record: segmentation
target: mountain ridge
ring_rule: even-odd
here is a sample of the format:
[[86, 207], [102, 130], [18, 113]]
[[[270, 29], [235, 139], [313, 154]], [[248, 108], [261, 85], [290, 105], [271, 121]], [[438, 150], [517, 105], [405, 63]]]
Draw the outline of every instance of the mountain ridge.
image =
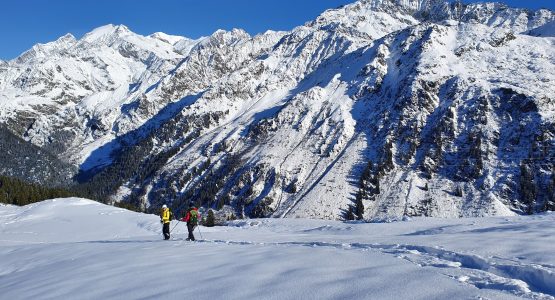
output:
[[25, 139], [82, 168], [84, 186], [105, 201], [126, 201], [150, 210], [168, 202], [178, 208], [190, 202], [219, 209], [231, 208], [240, 216], [306, 217], [332, 219], [348, 217], [357, 203], [362, 203], [364, 219], [377, 220], [417, 215], [455, 217], [532, 213], [553, 207], [552, 190], [552, 162], [550, 154], [554, 135], [552, 107], [553, 41], [532, 35], [535, 29], [542, 30], [555, 19], [552, 11], [516, 9], [497, 4], [467, 4], [439, 1], [365, 0], [330, 10], [289, 32], [270, 31], [253, 36], [242, 30], [219, 31], [198, 40], [156, 34], [141, 37], [123, 26], [106, 25], [74, 42], [67, 35], [58, 55], [43, 61], [39, 54], [26, 61], [29, 70], [14, 69], [15, 61], [10, 61], [6, 70], [0, 69], [0, 121]]

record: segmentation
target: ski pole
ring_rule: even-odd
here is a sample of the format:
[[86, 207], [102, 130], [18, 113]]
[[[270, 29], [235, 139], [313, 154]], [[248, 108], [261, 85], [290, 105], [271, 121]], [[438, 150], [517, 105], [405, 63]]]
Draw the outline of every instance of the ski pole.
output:
[[180, 222], [180, 220], [178, 220], [178, 221], [170, 231], [170, 234]]
[[197, 228], [199, 232], [201, 239], [203, 239], [203, 238], [202, 234], [200, 230], [200, 226], [201, 225], [197, 226]]

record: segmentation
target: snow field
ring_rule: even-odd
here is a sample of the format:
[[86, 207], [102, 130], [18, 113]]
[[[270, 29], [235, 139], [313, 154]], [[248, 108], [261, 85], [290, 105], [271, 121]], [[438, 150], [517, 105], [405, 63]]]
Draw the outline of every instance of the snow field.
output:
[[442, 219], [417, 219], [392, 223], [348, 223], [318, 220], [294, 219], [268, 219], [235, 221], [224, 227], [200, 228], [204, 239], [194, 243], [185, 241], [186, 226], [178, 223], [171, 241], [163, 241], [158, 216], [140, 214], [82, 199], [71, 198], [51, 200], [23, 207], [0, 206], [0, 292], [5, 299], [100, 299], [198, 298], [203, 299], [459, 299], [554, 299], [555, 244], [552, 224], [555, 214], [521, 217], [446, 220]]

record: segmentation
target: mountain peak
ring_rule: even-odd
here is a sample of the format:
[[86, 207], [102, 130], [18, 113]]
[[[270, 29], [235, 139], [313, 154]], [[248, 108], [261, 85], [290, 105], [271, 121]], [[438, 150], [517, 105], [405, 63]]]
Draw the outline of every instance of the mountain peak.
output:
[[[530, 10], [522, 8], [514, 8], [502, 3], [493, 2], [465, 4], [463, 0], [452, 1], [442, 0], [360, 0], [333, 10], [328, 10], [319, 16], [316, 22], [322, 24], [339, 23], [349, 23], [354, 24], [359, 28], [363, 28], [365, 24], [356, 20], [368, 20], [372, 28], [376, 28], [377, 19], [381, 19], [384, 14], [390, 15], [392, 21], [398, 20], [401, 15], [414, 18], [416, 22], [441, 22], [449, 20], [455, 20], [465, 22], [477, 22], [491, 27], [504, 28], [521, 33], [527, 32], [555, 20], [555, 15], [553, 11], [545, 9], [535, 10]], [[380, 13], [369, 19], [368, 15], [373, 13]]]
[[372, 7], [377, 8], [392, 5], [400, 6], [407, 9], [420, 10], [428, 6], [432, 5], [436, 3], [444, 3], [444, 0], [364, 0], [361, 2], [368, 4]]
[[392, 10], [401, 10], [415, 13], [414, 12], [430, 10], [439, 7], [441, 8], [449, 5], [448, 1], [442, 0], [361, 0], [357, 3], [370, 8], [374, 10], [378, 10], [388, 12], [392, 12]]
[[43, 57], [50, 56], [54, 53], [65, 50], [73, 46], [77, 41], [71, 33], [68, 33], [54, 41], [43, 44], [40, 43], [36, 44], [30, 49], [19, 56], [16, 61], [20, 63], [29, 61], [30, 59]]
[[57, 42], [68, 42], [68, 41], [72, 42], [76, 41], [76, 38], [70, 33], [68, 33], [58, 39]]
[[250, 35], [245, 31], [243, 29], [233, 28], [233, 29], [229, 31], [221, 29], [216, 30], [211, 36], [235, 36], [250, 37]]
[[107, 40], [111, 40], [115, 37], [120, 37], [128, 35], [134, 33], [129, 30], [129, 28], [124, 25], [117, 25], [109, 24], [97, 28], [83, 36], [82, 41], [89, 42], [89, 43], [106, 41]]
[[161, 32], [155, 32], [148, 37], [152, 38], [157, 39], [172, 45], [175, 45], [180, 42], [184, 40], [191, 40], [182, 36], [171, 35]]
[[231, 45], [236, 43], [242, 40], [250, 39], [251, 37], [245, 30], [235, 28], [230, 31], [228, 31], [221, 29], [216, 30], [214, 33], [207, 38], [202, 40], [201, 44], [205, 45], [209, 44], [226, 45]]

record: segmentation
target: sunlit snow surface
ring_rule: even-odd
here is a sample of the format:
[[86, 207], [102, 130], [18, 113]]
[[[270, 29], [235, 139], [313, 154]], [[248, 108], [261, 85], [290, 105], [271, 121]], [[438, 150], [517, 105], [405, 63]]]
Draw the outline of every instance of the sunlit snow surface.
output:
[[162, 241], [158, 216], [139, 214], [81, 199], [57, 199], [22, 207], [0, 205], [0, 294], [2, 299], [301, 299], [508, 299], [516, 298], [553, 299], [555, 295], [555, 230], [552, 225], [555, 213], [528, 217], [508, 217], [448, 220], [440, 219], [417, 219], [393, 223], [350, 223], [297, 219], [272, 219], [236, 221], [224, 227], [200, 228], [203, 238], [194, 243], [185, 241], [186, 226], [178, 223], [171, 241]]

